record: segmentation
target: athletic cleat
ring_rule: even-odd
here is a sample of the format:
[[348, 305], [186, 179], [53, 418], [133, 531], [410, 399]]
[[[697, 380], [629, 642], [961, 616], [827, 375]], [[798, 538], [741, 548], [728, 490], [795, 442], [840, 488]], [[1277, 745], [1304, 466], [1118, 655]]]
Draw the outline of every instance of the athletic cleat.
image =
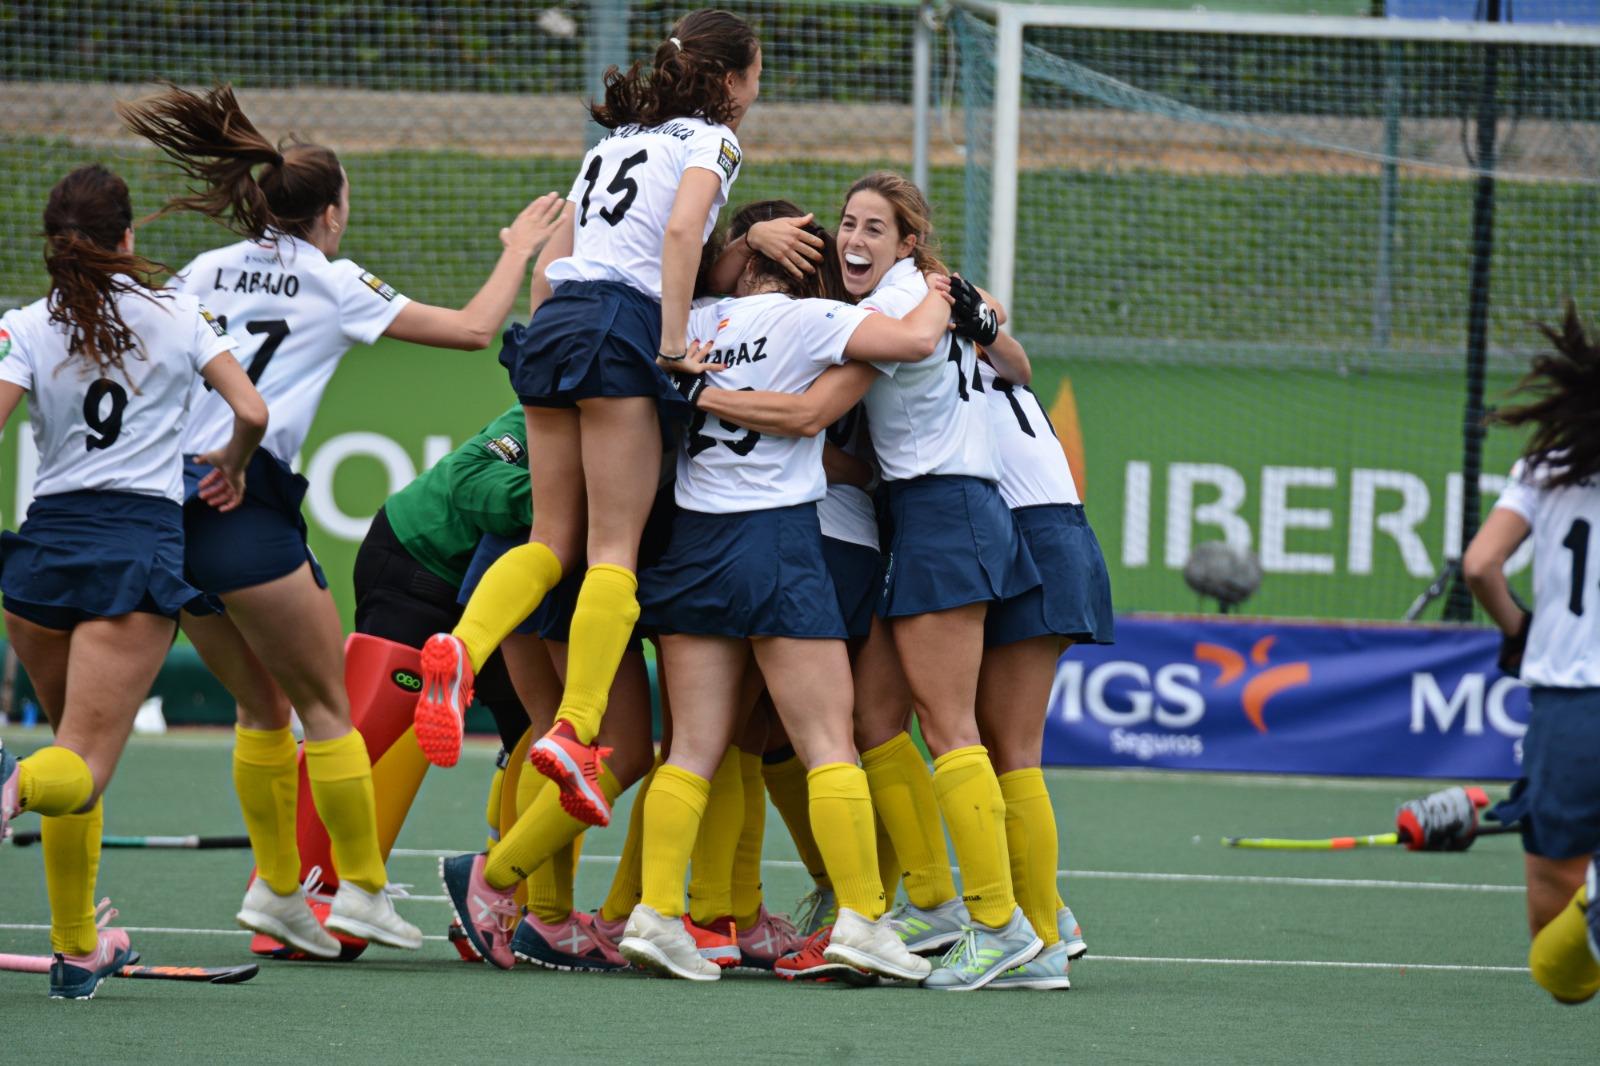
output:
[[605, 919], [598, 911], [590, 915], [596, 932], [614, 944], [619, 943], [624, 934], [627, 918], [611, 920]]
[[487, 855], [469, 853], [439, 860], [440, 875], [457, 917], [468, 939], [468, 945], [479, 958], [500, 969], [511, 969], [515, 960], [509, 941], [509, 928], [520, 916], [513, 891], [497, 889], [487, 883], [483, 875]]
[[823, 956], [827, 961], [843, 963], [862, 971], [895, 980], [920, 981], [929, 976], [933, 967], [926, 959], [911, 953], [888, 922], [882, 918], [872, 921], [847, 908], [841, 908]]
[[429, 762], [439, 767], [451, 767], [457, 763], [461, 751], [464, 713], [473, 700], [474, 671], [465, 646], [456, 636], [440, 632], [427, 639], [421, 650], [422, 690], [416, 706], [414, 722], [418, 745]]
[[637, 967], [660, 975], [698, 981], [715, 981], [720, 977], [721, 967], [701, 957], [695, 942], [680, 919], [664, 917], [650, 907], [641, 903], [635, 907], [626, 924], [624, 935], [618, 946], [622, 956]]
[[399, 916], [388, 891], [370, 892], [349, 881], [342, 881], [335, 895], [326, 923], [328, 931], [358, 937], [372, 943], [395, 948], [415, 950], [422, 946], [423, 939], [420, 930]]
[[19, 760], [5, 749], [3, 739], [0, 739], [0, 840], [4, 840], [9, 834], [9, 822], [16, 814], [20, 813], [19, 782], [20, 777]]
[[831, 886], [818, 886], [800, 900], [796, 909], [798, 930], [803, 937], [810, 937], [820, 930], [832, 925], [837, 915], [838, 909], [837, 898]]
[[707, 927], [695, 924], [689, 915], [685, 913], [682, 917], [682, 924], [694, 942], [701, 957], [723, 968], [740, 966], [741, 954], [736, 927], [731, 916], [714, 919]]
[[70, 955], [55, 953], [49, 971], [49, 999], [92, 999], [101, 983], [138, 959], [138, 955], [131, 950], [126, 930], [107, 927], [119, 914], [109, 903], [109, 899], [102, 899], [97, 907], [97, 944], [95, 950], [85, 955]]
[[1069, 959], [1075, 961], [1087, 955], [1087, 946], [1079, 923], [1069, 907], [1064, 906], [1057, 910], [1056, 918], [1058, 933], [1061, 942], [1065, 944]]
[[555, 782], [560, 790], [560, 805], [570, 816], [586, 824], [603, 827], [610, 822], [610, 806], [599, 786], [600, 761], [611, 754], [612, 749], [584, 744], [559, 732], [563, 723], [559, 723], [532, 745], [529, 752], [529, 761], [539, 773]]
[[547, 924], [531, 912], [523, 916], [511, 940], [511, 948], [517, 958], [544, 968], [563, 971], [596, 972], [611, 972], [626, 969], [629, 965], [618, 950], [615, 942], [597, 929], [592, 914], [573, 912], [563, 923]]
[[825, 953], [830, 941], [832, 926], [825, 926], [806, 938], [798, 950], [785, 955], [774, 963], [773, 970], [775, 974], [787, 980], [813, 980], [848, 979], [858, 974], [853, 966], [827, 958]]
[[971, 923], [922, 985], [926, 988], [950, 991], [969, 991], [981, 989], [1008, 971], [1021, 966], [1040, 953], [1043, 943], [1026, 919], [1020, 907], [1015, 907], [1012, 916], [1005, 926], [997, 928]]
[[762, 905], [759, 910], [757, 920], [750, 928], [737, 932], [737, 941], [742, 967], [771, 972], [778, 959], [800, 949], [804, 942], [793, 924], [785, 917], [773, 915]]
[[480, 961], [459, 921], [453, 918], [447, 929], [447, 939], [456, 950], [462, 961], [475, 964]]
[[[252, 954], [280, 961], [329, 961], [324, 957], [313, 955], [259, 932], [251, 938], [250, 947]], [[321, 867], [313, 865], [302, 885], [309, 907], [318, 924], [325, 928], [334, 896], [324, 891], [321, 879]], [[368, 946], [367, 940], [337, 932], [332, 934], [340, 948], [338, 961], [349, 962], [359, 958]]]
[[[291, 894], [279, 895], [259, 876], [251, 881], [236, 919], [238, 925], [272, 941], [278, 946], [306, 957], [321, 959], [338, 959], [341, 954], [341, 945], [323, 926], [311, 907], [305, 886], [298, 886]], [[257, 948], [252, 940], [252, 951]]]
[[943, 951], [960, 939], [964, 929], [972, 921], [963, 901], [956, 898], [929, 909], [920, 908], [907, 901], [898, 905], [889, 912], [887, 917], [891, 926], [911, 953], [930, 954]]
[[1060, 941], [1043, 950], [1027, 963], [1009, 970], [993, 980], [988, 986], [992, 989], [1017, 989], [1066, 990], [1071, 988], [1069, 977], [1070, 950], [1065, 941]]

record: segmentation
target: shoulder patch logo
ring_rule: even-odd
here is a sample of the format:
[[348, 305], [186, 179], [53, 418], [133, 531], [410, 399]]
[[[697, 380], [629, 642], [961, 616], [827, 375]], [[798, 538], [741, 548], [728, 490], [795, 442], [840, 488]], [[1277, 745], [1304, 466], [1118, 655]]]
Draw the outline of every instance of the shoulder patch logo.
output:
[[396, 290], [371, 273], [363, 270], [360, 275], [360, 280], [376, 294], [386, 301], [392, 301], [396, 294]]
[[742, 159], [740, 151], [734, 144], [724, 138], [721, 142], [718, 158], [718, 164], [730, 182]]
[[0, 327], [0, 359], [4, 359], [10, 352], [12, 345], [11, 337], [8, 331]]
[[210, 327], [216, 336], [221, 337], [226, 335], [226, 326], [220, 321], [207, 309], [202, 305], [199, 309], [200, 314]]
[[486, 441], [485, 448], [496, 458], [506, 463], [514, 465], [519, 464], [525, 456], [525, 450], [521, 442], [508, 433]]

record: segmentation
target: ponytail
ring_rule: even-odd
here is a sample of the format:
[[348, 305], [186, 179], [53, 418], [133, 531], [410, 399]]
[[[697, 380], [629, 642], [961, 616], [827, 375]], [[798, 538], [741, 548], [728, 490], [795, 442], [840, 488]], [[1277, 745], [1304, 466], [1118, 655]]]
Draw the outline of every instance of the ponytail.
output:
[[604, 103], [589, 105], [592, 119], [608, 130], [631, 124], [649, 128], [677, 117], [702, 117], [712, 123], [729, 124], [738, 117], [736, 104], [725, 85], [726, 74], [742, 72], [755, 62], [761, 47], [752, 27], [737, 16], [722, 10], [702, 9], [685, 16], [673, 27], [672, 34], [658, 46], [648, 71], [643, 60], [636, 60], [625, 72], [612, 65], [604, 76]]
[[1546, 467], [1543, 485], [1552, 488], [1580, 484], [1600, 474], [1600, 410], [1595, 401], [1600, 392], [1600, 345], [1587, 333], [1572, 300], [1567, 299], [1561, 326], [1536, 325], [1551, 347], [1534, 358], [1530, 370], [1515, 390], [1534, 398], [1521, 405], [1501, 408], [1488, 416], [1491, 422], [1512, 427], [1532, 427], [1533, 433], [1523, 454], [1528, 467]]
[[242, 112], [230, 85], [220, 85], [200, 95], [169, 84], [164, 92], [135, 104], [117, 102], [116, 109], [128, 127], [161, 149], [183, 173], [201, 185], [169, 200], [163, 210], [190, 210], [218, 220], [245, 237], [260, 240], [273, 230], [304, 238], [326, 207], [339, 201], [345, 179], [336, 155], [330, 149], [295, 142], [275, 147]]
[[117, 248], [132, 225], [131, 203], [125, 181], [97, 163], [75, 169], [52, 188], [43, 217], [46, 241], [44, 260], [52, 284], [47, 299], [50, 320], [68, 330], [68, 357], [82, 359], [102, 377], [117, 369], [127, 377], [123, 362], [125, 352], [144, 359], [140, 341], [123, 319], [115, 297], [132, 292], [151, 299], [154, 275], [168, 270], [160, 264]]

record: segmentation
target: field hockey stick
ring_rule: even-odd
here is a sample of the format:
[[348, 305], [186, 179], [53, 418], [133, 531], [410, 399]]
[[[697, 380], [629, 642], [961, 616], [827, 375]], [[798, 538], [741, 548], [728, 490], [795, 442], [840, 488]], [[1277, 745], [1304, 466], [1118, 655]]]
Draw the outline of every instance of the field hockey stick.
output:
[[[106, 836], [102, 838], [102, 848], [149, 849], [246, 849], [251, 846], [248, 836], [191, 836]], [[12, 839], [16, 846], [29, 846], [41, 841], [40, 831], [14, 832]]]
[[[130, 964], [115, 972], [115, 976], [124, 978], [183, 981], [216, 984], [236, 984], [251, 980], [260, 970], [255, 962], [227, 967], [170, 966]], [[0, 970], [29, 973], [49, 973], [51, 957], [0, 953]]]
[[[1249, 837], [1226, 837], [1221, 841], [1225, 847], [1260, 850], [1346, 850], [1358, 848], [1406, 846], [1406, 841], [1396, 832], [1361, 836], [1348, 836], [1314, 839]], [[1519, 830], [1517, 825], [1481, 824], [1474, 836], [1490, 836], [1507, 834]]]

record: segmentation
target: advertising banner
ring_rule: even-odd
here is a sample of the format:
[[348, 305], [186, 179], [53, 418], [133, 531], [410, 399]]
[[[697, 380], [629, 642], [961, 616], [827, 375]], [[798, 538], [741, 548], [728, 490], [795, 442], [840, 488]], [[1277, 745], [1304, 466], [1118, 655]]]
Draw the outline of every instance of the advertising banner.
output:
[[1047, 720], [1043, 761], [1055, 765], [1163, 767], [1171, 769], [1493, 779], [1520, 777], [1521, 741], [1529, 716], [1527, 687], [1495, 669], [1499, 634], [1490, 630], [1433, 626], [1370, 626], [1166, 616], [1125, 616], [1118, 619], [1115, 645], [1074, 647], [1060, 659]]

